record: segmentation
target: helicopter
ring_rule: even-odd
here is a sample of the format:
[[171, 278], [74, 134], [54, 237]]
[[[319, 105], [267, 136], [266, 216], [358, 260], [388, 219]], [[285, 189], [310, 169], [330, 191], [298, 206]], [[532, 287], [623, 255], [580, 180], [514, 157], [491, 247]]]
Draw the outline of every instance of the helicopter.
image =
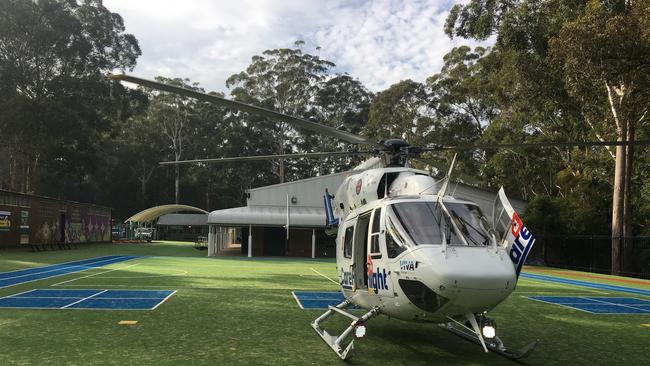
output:
[[[367, 335], [366, 323], [380, 315], [407, 321], [436, 324], [443, 329], [480, 345], [485, 352], [492, 352], [513, 359], [525, 358], [539, 342], [534, 340], [518, 350], [508, 349], [497, 334], [496, 322], [487, 313], [510, 296], [515, 289], [523, 265], [535, 242], [535, 236], [525, 225], [506, 197], [503, 186], [499, 190], [489, 219], [474, 202], [456, 198], [447, 191], [456, 159], [455, 155], [445, 178], [437, 182], [427, 171], [410, 168], [409, 161], [426, 152], [455, 151], [466, 149], [489, 149], [558, 146], [593, 146], [648, 145], [650, 141], [557, 142], [518, 144], [450, 146], [441, 145], [415, 146], [400, 138], [378, 141], [309, 120], [221, 97], [124, 74], [108, 74], [107, 79], [130, 82], [162, 91], [174, 93], [290, 124], [294, 127], [333, 137], [352, 144], [370, 146], [370, 150], [286, 154], [161, 162], [165, 164], [215, 163], [294, 158], [314, 158], [338, 155], [368, 155], [373, 156], [354, 169], [332, 195], [326, 187], [323, 199], [327, 226], [336, 230], [336, 268], [344, 301], [329, 308], [311, 323], [314, 330], [341, 359], [347, 359], [354, 348], [354, 341]], [[339, 334], [332, 334], [321, 326], [333, 315], [347, 316], [352, 322]], [[363, 310], [363, 314], [351, 311], [355, 307]]]

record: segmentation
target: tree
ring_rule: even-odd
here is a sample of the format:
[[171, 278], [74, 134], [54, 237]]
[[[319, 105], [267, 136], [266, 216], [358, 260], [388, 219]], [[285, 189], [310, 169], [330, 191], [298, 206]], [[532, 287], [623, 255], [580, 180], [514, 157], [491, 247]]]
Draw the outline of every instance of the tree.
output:
[[[141, 133], [161, 133], [167, 142], [167, 146], [171, 153], [173, 161], [180, 161], [186, 148], [188, 142], [189, 124], [196, 119], [197, 101], [193, 99], [171, 93], [162, 93], [155, 91], [150, 94], [151, 97], [146, 117], [149, 121], [148, 125], [149, 129]], [[197, 84], [191, 83], [189, 79], [170, 79], [162, 77], [156, 77], [157, 81], [203, 92], [203, 89], [199, 88]], [[177, 205], [180, 200], [180, 165], [173, 166], [174, 172], [174, 200]]]
[[425, 85], [408, 79], [392, 85], [387, 90], [377, 93], [370, 106], [369, 119], [363, 131], [366, 135], [379, 139], [403, 138], [413, 145], [422, 145], [422, 137], [430, 125], [429, 97]]
[[[363, 127], [368, 119], [370, 104], [373, 98], [373, 94], [358, 80], [347, 74], [339, 74], [335, 75], [328, 75], [319, 87], [316, 97], [315, 104], [317, 120], [332, 127], [358, 134], [362, 132]], [[359, 163], [360, 157], [346, 157], [324, 158], [319, 161], [317, 174], [332, 173], [350, 169]], [[302, 148], [307, 149], [317, 146], [320, 151], [340, 151], [351, 150], [355, 149], [349, 144], [336, 139], [319, 136], [314, 136], [315, 140], [310, 145]]]
[[122, 115], [115, 114], [130, 93], [119, 87], [112, 89], [102, 75], [115, 68], [131, 69], [140, 53], [137, 41], [132, 35], [126, 33], [120, 16], [107, 10], [100, 1], [87, 0], [83, 2], [47, 0], [35, 2], [16, 0], [7, 0], [0, 4], [0, 125], [3, 143], [9, 146], [7, 174], [2, 176], [8, 189], [58, 195], [67, 190], [75, 198], [79, 186], [92, 184], [93, 172], [101, 163], [101, 141], [108, 135], [113, 120], [125, 117], [129, 112], [124, 110]]
[[[650, 1], [634, 1], [616, 2], [609, 6], [597, 1], [590, 1], [585, 10], [578, 18], [564, 25], [559, 35], [550, 41], [552, 56], [563, 71], [567, 87], [582, 107], [586, 120], [594, 120], [605, 133], [613, 131], [617, 141], [634, 141], [637, 125], [647, 120], [650, 97], [650, 20], [648, 13]], [[634, 169], [634, 146], [617, 146], [615, 154], [614, 183], [612, 210], [612, 272], [618, 273], [620, 264], [618, 251], [621, 246], [622, 237], [632, 237], [631, 227], [632, 203], [631, 195], [632, 187], [631, 181]]]
[[[494, 58], [487, 48], [478, 47], [473, 50], [466, 46], [461, 46], [451, 50], [443, 59], [444, 63], [440, 73], [433, 75], [427, 79], [427, 84], [431, 94], [430, 103], [435, 116], [432, 125], [425, 138], [427, 142], [436, 144], [459, 145], [465, 145], [475, 143], [482, 137], [485, 130], [498, 115], [497, 95], [492, 76], [493, 69], [491, 63]], [[466, 182], [471, 182], [475, 184], [481, 180], [479, 168], [485, 161], [485, 153], [478, 151], [459, 151], [454, 175]], [[436, 158], [427, 161], [438, 167], [445, 165], [442, 161]], [[446, 156], [450, 162], [452, 156]]]
[[[303, 53], [298, 47], [294, 49], [277, 49], [264, 51], [261, 56], [254, 56], [251, 63], [245, 70], [228, 78], [227, 85], [235, 99], [248, 103], [262, 106], [285, 114], [308, 118], [313, 115], [313, 102], [317, 94], [322, 81], [333, 63], [322, 59], [317, 56]], [[281, 154], [295, 152], [295, 145], [288, 141], [289, 137], [297, 139], [304, 135], [297, 135], [288, 124], [281, 122], [269, 123], [258, 117], [249, 115], [245, 117], [250, 127], [254, 129], [262, 128], [269, 132], [268, 137], [269, 145], [274, 147], [266, 153]], [[282, 183], [285, 178], [285, 161], [280, 159], [277, 174]]]

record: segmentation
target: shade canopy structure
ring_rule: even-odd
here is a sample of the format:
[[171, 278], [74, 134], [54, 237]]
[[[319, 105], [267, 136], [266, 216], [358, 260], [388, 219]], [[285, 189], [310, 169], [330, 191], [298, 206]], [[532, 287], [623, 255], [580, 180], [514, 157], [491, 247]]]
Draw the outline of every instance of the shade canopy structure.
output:
[[185, 205], [173, 204], [168, 205], [164, 205], [152, 207], [139, 212], [125, 220], [125, 223], [134, 222], [144, 223], [148, 223], [152, 222], [162, 215], [178, 212], [195, 212], [202, 213], [207, 215], [209, 213], [202, 209], [196, 207]]
[[176, 213], [172, 213], [170, 214], [166, 214], [160, 217], [157, 222], [157, 226], [207, 226], [207, 221], [208, 215], [200, 213], [198, 214]]

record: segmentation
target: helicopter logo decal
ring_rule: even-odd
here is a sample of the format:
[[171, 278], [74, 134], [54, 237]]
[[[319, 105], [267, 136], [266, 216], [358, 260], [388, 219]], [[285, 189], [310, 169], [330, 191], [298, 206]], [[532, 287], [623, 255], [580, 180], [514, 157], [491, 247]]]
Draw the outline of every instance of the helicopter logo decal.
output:
[[509, 256], [516, 267], [516, 275], [519, 276], [523, 265], [535, 241], [535, 239], [531, 232], [523, 225], [522, 221], [518, 216], [516, 212], [514, 212], [512, 217], [511, 232], [515, 239], [509, 251]]
[[388, 277], [386, 269], [382, 269], [378, 267], [376, 271], [374, 270], [374, 266], [370, 255], [368, 255], [368, 260], [367, 264], [368, 272], [368, 293], [374, 292], [376, 294], [381, 290], [388, 290], [387, 277]]
[[417, 262], [412, 260], [400, 260], [400, 269], [404, 271], [414, 271], [417, 267]]
[[342, 267], [341, 270], [341, 277], [340, 275], [341, 281], [341, 286], [345, 289], [351, 290], [353, 287], [354, 280], [354, 276], [352, 272], [346, 272]]

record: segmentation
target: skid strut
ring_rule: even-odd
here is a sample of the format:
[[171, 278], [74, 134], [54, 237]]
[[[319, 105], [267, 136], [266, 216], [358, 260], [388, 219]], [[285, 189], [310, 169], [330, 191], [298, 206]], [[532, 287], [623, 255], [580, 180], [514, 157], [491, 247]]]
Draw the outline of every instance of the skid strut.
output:
[[449, 318], [450, 321], [438, 325], [443, 329], [482, 346], [486, 352], [490, 351], [510, 359], [520, 359], [531, 353], [539, 341], [534, 341], [515, 351], [506, 348], [504, 344], [498, 336], [488, 339], [483, 337], [473, 314], [468, 314], [467, 318], [472, 328], [468, 327], [454, 319]]
[[[348, 299], [335, 306], [329, 306], [327, 311], [310, 324], [321, 337], [334, 351], [340, 358], [345, 360], [348, 356], [348, 354], [354, 347], [354, 340], [351, 340], [345, 347], [344, 345], [345, 339], [350, 336], [357, 326], [361, 326], [368, 320], [380, 313], [379, 307], [375, 307], [360, 317], [358, 317], [346, 311], [347, 308], [352, 304]], [[329, 333], [320, 327], [320, 324], [336, 313], [340, 314], [352, 319], [351, 324], [339, 335]]]

